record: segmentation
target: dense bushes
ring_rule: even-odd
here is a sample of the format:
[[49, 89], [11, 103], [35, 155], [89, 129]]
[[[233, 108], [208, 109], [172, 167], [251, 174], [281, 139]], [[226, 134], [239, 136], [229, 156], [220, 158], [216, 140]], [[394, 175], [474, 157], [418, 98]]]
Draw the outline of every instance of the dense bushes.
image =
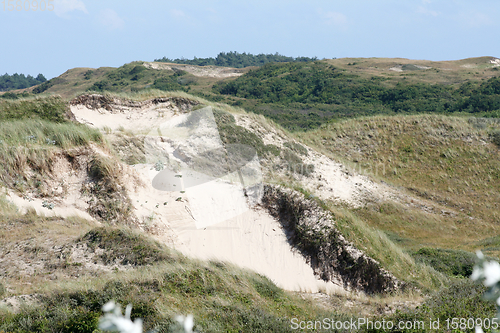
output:
[[465, 277], [469, 277], [472, 273], [476, 258], [474, 254], [466, 251], [445, 249], [422, 248], [411, 255], [418, 261], [428, 264], [438, 271], [439, 271], [449, 276]]
[[217, 55], [216, 58], [209, 57], [209, 58], [195, 58], [191, 60], [182, 58], [183, 59], [170, 59], [165, 57], [154, 60], [158, 62], [164, 62], [195, 65], [202, 66], [212, 65], [219, 66], [239, 68], [254, 66], [261, 66], [268, 63], [279, 62], [307, 62], [317, 60], [317, 58], [299, 57], [296, 58], [284, 56], [277, 53], [275, 54], [265, 54], [253, 55], [249, 53], [228, 52], [228, 53], [222, 52]]
[[352, 74], [348, 74], [324, 62], [314, 62], [312, 63], [290, 63], [282, 64], [272, 63], [251, 71], [233, 81], [221, 81], [213, 86], [214, 93], [247, 99], [243, 106], [255, 112], [264, 114], [290, 129], [305, 129], [318, 126], [329, 119], [348, 116], [399, 113], [416, 113], [429, 112], [440, 113], [463, 112], [497, 116], [500, 109], [500, 78], [494, 78], [478, 83], [468, 82], [456, 87], [425, 83], [399, 83], [392, 87], [375, 79], [368, 80]]

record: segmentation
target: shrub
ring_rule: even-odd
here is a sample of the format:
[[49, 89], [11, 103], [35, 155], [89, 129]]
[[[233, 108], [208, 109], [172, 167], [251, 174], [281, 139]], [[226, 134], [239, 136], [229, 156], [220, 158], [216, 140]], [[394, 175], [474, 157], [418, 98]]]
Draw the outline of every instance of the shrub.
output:
[[491, 133], [491, 139], [493, 143], [500, 147], [500, 130], [496, 130]]
[[469, 252], [460, 250], [441, 249], [429, 248], [422, 248], [411, 254], [416, 260], [432, 266], [436, 270], [449, 276], [464, 277], [469, 277], [472, 273], [473, 267], [475, 263], [475, 255]]
[[80, 241], [87, 243], [89, 247], [93, 249], [100, 248], [106, 250], [100, 256], [105, 263], [111, 263], [118, 261], [123, 265], [145, 265], [165, 260], [172, 261], [173, 257], [168, 250], [163, 248], [157, 243], [149, 240], [144, 236], [128, 230], [120, 229], [115, 229], [102, 227], [94, 229], [90, 231], [80, 238]]

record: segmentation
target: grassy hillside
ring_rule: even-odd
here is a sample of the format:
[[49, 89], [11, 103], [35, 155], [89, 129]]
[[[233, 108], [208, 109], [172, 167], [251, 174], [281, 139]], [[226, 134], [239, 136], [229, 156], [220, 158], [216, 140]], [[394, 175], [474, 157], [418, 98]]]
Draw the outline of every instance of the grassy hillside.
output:
[[[391, 204], [374, 205], [355, 212], [369, 224], [386, 231], [403, 245], [413, 249], [423, 244], [446, 248], [473, 250], [479, 247], [482, 239], [487, 239], [498, 232], [498, 223], [500, 216], [500, 158], [500, 149], [497, 138], [500, 132], [500, 123], [494, 119], [420, 115], [415, 116], [373, 117], [340, 121], [326, 125], [317, 130], [296, 135], [302, 140], [331, 156], [343, 160], [355, 170], [407, 190], [409, 194], [418, 196], [424, 201], [417, 203], [409, 202], [405, 205]], [[431, 209], [425, 205], [426, 201], [440, 205], [441, 209]], [[489, 251], [497, 257], [500, 253], [498, 247], [490, 246]]]
[[[0, 330], [11, 332], [95, 332], [103, 304], [112, 299], [120, 303], [133, 305], [132, 318], [143, 317], [145, 329], [157, 328], [159, 332], [172, 332], [175, 326], [174, 315], [190, 313], [194, 315], [197, 331], [209, 332], [293, 332], [291, 318], [307, 321], [322, 320], [326, 318], [345, 321], [351, 318], [368, 317], [374, 320], [424, 320], [451, 317], [468, 314], [483, 317], [494, 316], [495, 308], [480, 298], [483, 288], [466, 281], [456, 282], [449, 288], [432, 295], [423, 306], [416, 309], [405, 305], [420, 299], [414, 295], [397, 295], [371, 298], [342, 294], [323, 300], [281, 290], [266, 278], [251, 272], [220, 262], [203, 262], [189, 259], [137, 232], [126, 228], [104, 227], [79, 219], [48, 218], [31, 213], [19, 214], [1, 197], [0, 202], [0, 245], [3, 250], [3, 259], [0, 263], [0, 297], [15, 301], [20, 304], [14, 309], [0, 305]], [[325, 329], [318, 332], [333, 331]]]

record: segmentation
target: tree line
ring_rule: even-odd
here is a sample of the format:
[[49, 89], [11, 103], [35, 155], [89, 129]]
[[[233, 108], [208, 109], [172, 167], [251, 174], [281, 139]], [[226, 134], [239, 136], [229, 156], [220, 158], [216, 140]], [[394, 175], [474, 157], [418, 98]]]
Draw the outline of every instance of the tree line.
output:
[[30, 75], [25, 76], [24, 74], [20, 74], [16, 73], [12, 75], [6, 74], [0, 76], [0, 91], [6, 91], [18, 89], [22, 89], [26, 88], [43, 83], [48, 80], [41, 73], [34, 77]]
[[210, 65], [226, 67], [241, 68], [253, 66], [262, 66], [269, 63], [292, 62], [309, 62], [317, 60], [316, 56], [312, 58], [306, 57], [290, 57], [282, 55], [278, 53], [272, 54], [261, 54], [255, 55], [248, 53], [240, 53], [231, 51], [227, 53], [223, 52], [219, 53], [217, 57], [201, 58], [194, 57], [194, 59], [187, 59], [183, 58], [179, 59], [171, 59], [164, 57], [159, 59], [155, 59], [156, 62], [165, 62], [181, 64], [187, 64], [201, 66], [205, 66]]

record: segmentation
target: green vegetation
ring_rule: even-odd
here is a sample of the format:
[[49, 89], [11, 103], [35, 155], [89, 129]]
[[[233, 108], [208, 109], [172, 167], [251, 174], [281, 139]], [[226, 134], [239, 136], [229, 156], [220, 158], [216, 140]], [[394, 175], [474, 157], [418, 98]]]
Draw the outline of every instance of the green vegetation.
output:
[[[417, 251], [420, 247], [416, 244], [425, 244], [430, 247], [474, 251], [478, 248], [477, 241], [497, 233], [500, 214], [500, 163], [498, 146], [492, 143], [490, 134], [498, 129], [499, 124], [493, 119], [481, 119], [435, 115], [418, 115], [414, 116], [380, 116], [346, 120], [328, 124], [317, 130], [295, 135], [303, 142], [334, 158], [342, 161], [352, 169], [401, 188], [405, 188], [419, 200], [399, 203], [377, 203], [355, 211], [366, 223], [381, 230], [392, 232], [405, 241], [400, 244]], [[500, 252], [488, 253], [493, 256], [498, 256]]]
[[240, 144], [249, 146], [255, 149], [255, 150], [260, 157], [264, 157], [270, 154], [276, 156], [280, 154], [279, 148], [274, 145], [265, 145], [262, 139], [253, 132], [241, 126], [236, 125], [234, 117], [230, 113], [217, 109], [213, 109], [214, 117], [218, 127], [220, 137], [223, 143], [227, 145], [230, 144]]
[[[68, 123], [55, 123], [42, 120], [12, 120], [0, 122], [0, 158], [2, 162], [0, 166], [0, 180], [9, 187], [22, 191], [28, 188], [37, 188], [42, 185], [44, 178], [51, 174], [52, 164], [60, 150], [69, 148], [87, 146], [92, 142], [99, 144], [104, 143], [100, 132], [83, 125]], [[32, 177], [27, 175], [35, 171]]]
[[12, 100], [0, 99], [0, 121], [4, 121], [10, 119], [41, 119], [56, 122], [64, 122], [68, 118], [67, 113], [69, 109], [67, 103], [61, 98], [57, 96], [48, 97], [26, 98]]
[[[86, 91], [105, 92], [103, 91], [114, 92], [126, 92], [124, 91], [136, 92], [145, 89], [156, 89], [164, 91], [188, 91], [190, 85], [195, 84], [196, 80], [189, 73], [179, 70], [162, 70], [162, 71], [146, 68], [141, 62], [133, 62], [112, 70], [107, 73], [99, 80], [93, 83]], [[86, 72], [84, 76], [90, 80], [91, 76]]]
[[97, 248], [104, 250], [100, 257], [103, 262], [107, 264], [117, 263], [123, 265], [129, 265], [140, 266], [165, 261], [172, 261], [177, 260], [178, 255], [174, 256], [169, 250], [163, 247], [159, 243], [154, 242], [143, 235], [131, 230], [102, 227], [91, 230], [81, 237], [79, 241], [85, 243], [95, 252]]
[[[292, 228], [300, 251], [315, 255], [336, 252], [335, 236], [341, 234], [409, 287], [397, 300], [412, 298], [412, 293], [430, 295], [418, 308], [378, 315], [385, 299], [368, 298], [372, 305], [369, 317], [397, 320], [423, 320], [459, 317], [493, 317], [495, 308], [480, 298], [485, 289], [462, 278], [470, 275], [474, 261], [473, 250], [482, 249], [490, 256], [499, 257], [500, 251], [499, 229], [500, 207], [500, 120], [500, 77], [473, 80], [460, 73], [445, 82], [416, 79], [431, 77], [437, 71], [403, 63], [402, 72], [377, 75], [359, 70], [366, 60], [351, 60], [344, 66], [311, 59], [297, 62], [267, 64], [238, 78], [199, 78], [180, 70], [153, 70], [136, 61], [116, 69], [75, 69], [34, 88], [35, 93], [64, 91], [65, 98], [83, 90], [115, 92], [114, 96], [143, 100], [160, 96], [176, 96], [212, 106], [223, 144], [243, 144], [253, 147], [269, 167], [285, 168], [309, 177], [312, 171], [304, 161], [310, 155], [303, 143], [345, 164], [351, 168], [403, 191], [397, 202], [376, 200], [358, 208], [344, 207], [306, 195], [331, 212], [335, 225], [317, 230], [306, 224], [295, 223]], [[193, 313], [198, 328], [206, 332], [233, 331], [253, 332], [290, 331], [290, 318], [345, 318], [350, 310], [326, 310], [282, 290], [263, 277], [220, 262], [202, 263], [186, 259], [149, 238], [121, 226], [133, 224], [132, 206], [121, 178], [123, 171], [115, 158], [89, 154], [87, 174], [90, 178], [81, 191], [89, 197], [89, 213], [106, 226], [98, 228], [89, 221], [38, 216], [32, 210], [22, 215], [0, 198], [0, 248], [24, 253], [17, 260], [38, 260], [48, 265], [23, 276], [4, 273], [7, 262], [0, 263], [0, 297], [37, 294], [36, 302], [23, 306], [16, 312], [0, 308], [0, 330], [20, 332], [94, 332], [102, 304], [112, 298], [123, 304], [133, 303], [133, 317], [145, 318], [146, 328], [171, 331], [174, 315]], [[110, 152], [99, 131], [69, 122], [67, 101], [59, 97], [33, 97], [29, 94], [7, 92], [0, 97], [0, 180], [5, 186], [18, 192], [50, 197], [43, 189], [43, 183], [50, 180], [55, 162], [62, 158], [70, 162], [90, 145], [96, 144]], [[242, 110], [182, 93], [163, 92], [183, 90], [214, 100], [221, 100], [264, 115], [292, 130], [316, 128], [309, 131], [290, 134], [281, 147], [265, 144], [261, 134], [237, 125], [233, 114]], [[144, 142], [130, 133], [108, 133], [114, 152], [128, 164], [144, 163]], [[83, 247], [95, 265], [121, 271], [108, 273], [87, 270], [85, 261], [72, 262], [69, 250]], [[348, 270], [357, 263], [345, 258], [342, 267]], [[54, 207], [50, 199], [43, 199], [43, 207]], [[250, 115], [256, 122], [260, 116], [263, 128], [267, 123], [262, 116]], [[60, 257], [47, 249], [60, 249]], [[412, 115], [431, 112], [435, 115]]]
[[235, 103], [255, 112], [265, 115], [285, 127], [293, 130], [314, 128], [332, 119], [364, 115], [386, 114], [445, 113], [464, 112], [475, 114], [494, 116], [500, 115], [500, 78], [496, 77], [479, 83], [467, 82], [460, 85], [446, 86], [438, 84], [420, 83], [406, 83], [402, 81], [392, 84], [374, 78], [368, 79], [352, 74], [321, 61], [310, 63], [301, 63], [269, 64], [249, 72], [231, 81], [221, 81], [213, 86], [213, 93], [240, 98]]
[[[124, 305], [132, 303], [132, 318], [143, 318], [145, 330], [156, 328], [160, 332], [171, 332], [174, 326], [174, 316], [181, 314], [194, 314], [196, 328], [205, 332], [290, 332], [290, 318], [302, 316], [312, 318], [328, 317], [341, 319], [346, 317], [315, 305], [313, 301], [287, 292], [277, 287], [268, 279], [255, 273], [221, 262], [214, 261], [204, 262], [185, 258], [146, 236], [127, 229], [89, 226], [92, 222], [57, 218], [45, 218], [32, 213], [24, 215], [5, 209], [0, 210], [0, 247], [24, 254], [21, 258], [16, 254], [4, 260], [22, 260], [23, 264], [32, 265], [41, 259], [46, 265], [40, 265], [36, 274], [25, 275], [15, 269], [8, 274], [2, 270], [2, 285], [10, 287], [7, 296], [31, 294], [33, 298], [24, 305], [20, 298], [20, 307], [16, 310], [0, 306], [0, 331], [16, 332], [94, 332], [97, 327], [97, 319], [102, 315], [101, 306], [112, 299]], [[70, 260], [78, 256], [71, 256], [70, 249], [82, 249], [83, 244], [86, 256], [80, 256], [78, 262], [59, 262], [60, 258], [51, 252], [54, 246], [61, 250], [60, 256]], [[117, 272], [107, 272], [106, 267], [97, 271], [90, 269], [97, 263], [120, 268]], [[54, 282], [46, 276], [56, 270], [59, 278]], [[64, 273], [73, 272], [78, 279], [64, 279]], [[92, 263], [84, 258], [93, 254]], [[11, 264], [1, 261], [0, 266]], [[27, 244], [20, 250], [19, 244]]]
[[[451, 329], [451, 318], [494, 318], [496, 315], [496, 308], [493, 302], [487, 301], [482, 296], [487, 289], [480, 284], [464, 279], [452, 283], [450, 287], [442, 289], [434, 294], [420, 306], [415, 309], [403, 311], [398, 311], [392, 315], [382, 317], [386, 320], [390, 320], [395, 323], [404, 322], [424, 322], [424, 327], [420, 329], [408, 330], [395, 330], [395, 332], [434, 332], [437, 330], [429, 328], [429, 320], [437, 321], [439, 318], [440, 326], [440, 330], [448, 332], [446, 320], [448, 320]], [[465, 329], [457, 330], [453, 330], [453, 332], [473, 332], [475, 328], [469, 329], [464, 325]], [[386, 332], [382, 330], [370, 329], [365, 332]]]
[[469, 277], [471, 276], [476, 259], [476, 255], [470, 252], [458, 250], [427, 248], [422, 248], [411, 254], [417, 261], [425, 263], [431, 266], [436, 270], [445, 274], [451, 277]]
[[171, 59], [164, 57], [160, 59], [155, 59], [156, 62], [163, 62], [194, 65], [201, 66], [206, 66], [210, 65], [227, 67], [240, 68], [255, 66], [261, 66], [268, 63], [285, 62], [308, 62], [317, 60], [317, 58], [299, 57], [296, 58], [284, 56], [277, 53], [273, 54], [262, 54], [254, 55], [249, 53], [227, 52], [229, 53], [222, 52], [217, 55], [216, 58], [209, 57], [209, 58], [195, 58], [190, 60], [188, 59]]
[[6, 74], [0, 76], [0, 91], [6, 91], [26, 88], [40, 84], [47, 80], [42, 74], [38, 74], [36, 78], [30, 75], [25, 76], [24, 74], [16, 74], [10, 75]]

